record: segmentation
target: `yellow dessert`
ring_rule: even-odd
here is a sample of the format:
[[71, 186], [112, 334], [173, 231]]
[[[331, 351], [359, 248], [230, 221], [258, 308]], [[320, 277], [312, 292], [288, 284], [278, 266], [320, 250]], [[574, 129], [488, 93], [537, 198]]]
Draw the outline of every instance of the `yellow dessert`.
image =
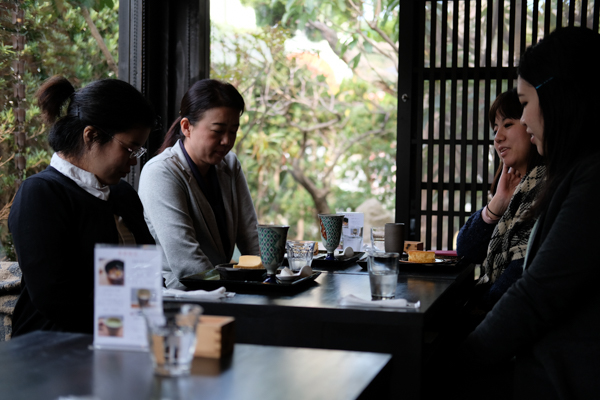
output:
[[435, 261], [435, 251], [425, 251], [413, 250], [407, 252], [409, 257], [408, 260], [409, 262], [420, 263], [434, 263]]
[[250, 255], [243, 255], [241, 256], [240, 256], [238, 264], [234, 266], [234, 268], [249, 269], [264, 269], [260, 256]]

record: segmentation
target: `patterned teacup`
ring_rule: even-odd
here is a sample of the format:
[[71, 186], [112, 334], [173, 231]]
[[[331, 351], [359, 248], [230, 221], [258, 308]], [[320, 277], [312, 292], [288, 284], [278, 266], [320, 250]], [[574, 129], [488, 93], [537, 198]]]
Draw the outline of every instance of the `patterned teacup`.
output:
[[340, 242], [342, 230], [344, 215], [336, 214], [318, 214], [320, 225], [321, 236], [322, 242], [327, 251], [327, 255], [325, 260], [335, 260], [334, 253]]
[[258, 232], [259, 244], [261, 255], [261, 260], [264, 266], [267, 271], [268, 277], [265, 283], [277, 283], [275, 277], [277, 270], [283, 261], [286, 249], [287, 233], [290, 226], [274, 225], [258, 225]]

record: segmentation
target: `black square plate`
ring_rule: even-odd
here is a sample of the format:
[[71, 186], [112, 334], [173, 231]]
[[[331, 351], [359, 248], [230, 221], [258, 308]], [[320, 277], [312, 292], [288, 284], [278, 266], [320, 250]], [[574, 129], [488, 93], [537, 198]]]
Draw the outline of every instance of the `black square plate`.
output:
[[335, 257], [336, 259], [335, 261], [331, 260], [325, 260], [326, 254], [320, 255], [314, 258], [310, 267], [314, 269], [329, 270], [333, 270], [346, 268], [356, 263], [365, 253], [363, 252], [358, 252], [351, 256], [340, 255]]
[[277, 284], [266, 284], [261, 281], [224, 280], [204, 280], [197, 276], [193, 275], [180, 279], [181, 283], [191, 290], [214, 290], [224, 286], [227, 291], [239, 293], [293, 293], [304, 290], [316, 284], [315, 280], [322, 272], [313, 272], [312, 275], [290, 282], [285, 282], [281, 281]]

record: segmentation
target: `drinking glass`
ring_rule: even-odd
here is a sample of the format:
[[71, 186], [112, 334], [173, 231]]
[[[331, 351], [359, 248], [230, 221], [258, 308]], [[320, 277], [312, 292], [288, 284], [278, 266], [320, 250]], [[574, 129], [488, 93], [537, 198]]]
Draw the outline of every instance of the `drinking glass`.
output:
[[267, 272], [267, 279], [263, 282], [265, 283], [277, 284], [276, 273], [283, 261], [285, 255], [287, 234], [289, 226], [275, 225], [258, 225], [258, 231], [259, 245], [261, 256], [261, 260]]
[[314, 253], [315, 242], [305, 241], [287, 241], [287, 248], [288, 260], [289, 266], [291, 271], [296, 272], [300, 271], [300, 269], [306, 265], [310, 266], [311, 265]]
[[396, 290], [398, 277], [398, 264], [399, 254], [397, 253], [374, 251], [369, 253], [367, 262], [369, 275], [372, 299], [376, 300], [387, 299], [394, 299]]
[[164, 306], [164, 315], [151, 314], [143, 311], [147, 323], [148, 343], [155, 374], [165, 376], [174, 376], [189, 375], [196, 345], [196, 328], [202, 309], [199, 305], [191, 304], [172, 304]]
[[322, 242], [327, 252], [326, 260], [335, 261], [334, 251], [338, 246], [340, 242], [344, 216], [339, 214], [318, 214], [320, 225], [321, 236]]
[[371, 243], [373, 250], [378, 251], [385, 251], [385, 227], [372, 227], [371, 230]]

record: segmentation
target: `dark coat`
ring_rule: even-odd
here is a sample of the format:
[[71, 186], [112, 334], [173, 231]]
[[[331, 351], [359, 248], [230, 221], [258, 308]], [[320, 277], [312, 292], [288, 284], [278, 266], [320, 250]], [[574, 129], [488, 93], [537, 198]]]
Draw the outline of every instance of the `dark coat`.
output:
[[108, 201], [101, 200], [90, 194], [52, 167], [25, 180], [16, 195], [9, 217], [9, 228], [12, 233], [20, 267], [23, 273], [21, 294], [15, 308], [13, 318], [13, 337], [36, 330], [48, 330], [89, 333], [93, 332], [94, 286], [94, 247], [96, 243], [117, 244], [119, 240], [114, 215], [121, 216], [125, 224], [133, 234], [138, 244], [150, 244], [154, 243], [143, 217], [143, 207], [135, 190], [125, 180], [112, 187]]
[[[483, 208], [474, 213], [460, 230], [457, 239], [457, 253], [459, 257], [464, 257], [466, 261], [481, 264], [486, 260], [490, 240], [496, 225], [486, 223], [481, 215]], [[477, 307], [487, 311], [495, 304], [508, 289], [511, 286], [521, 277], [522, 273], [524, 260], [521, 258], [510, 262], [502, 274], [498, 277], [494, 283], [490, 283], [478, 286], [472, 300]]]
[[554, 193], [548, 207], [538, 220], [537, 230], [533, 236], [527, 265], [522, 277], [511, 287], [467, 340], [464, 348], [470, 356], [472, 366], [494, 365], [515, 357], [515, 398], [572, 399], [585, 399], [600, 398], [600, 291], [598, 287], [600, 280], [600, 263], [596, 249], [600, 241], [600, 213], [597, 208], [600, 197], [600, 156], [584, 159], [569, 172]]

